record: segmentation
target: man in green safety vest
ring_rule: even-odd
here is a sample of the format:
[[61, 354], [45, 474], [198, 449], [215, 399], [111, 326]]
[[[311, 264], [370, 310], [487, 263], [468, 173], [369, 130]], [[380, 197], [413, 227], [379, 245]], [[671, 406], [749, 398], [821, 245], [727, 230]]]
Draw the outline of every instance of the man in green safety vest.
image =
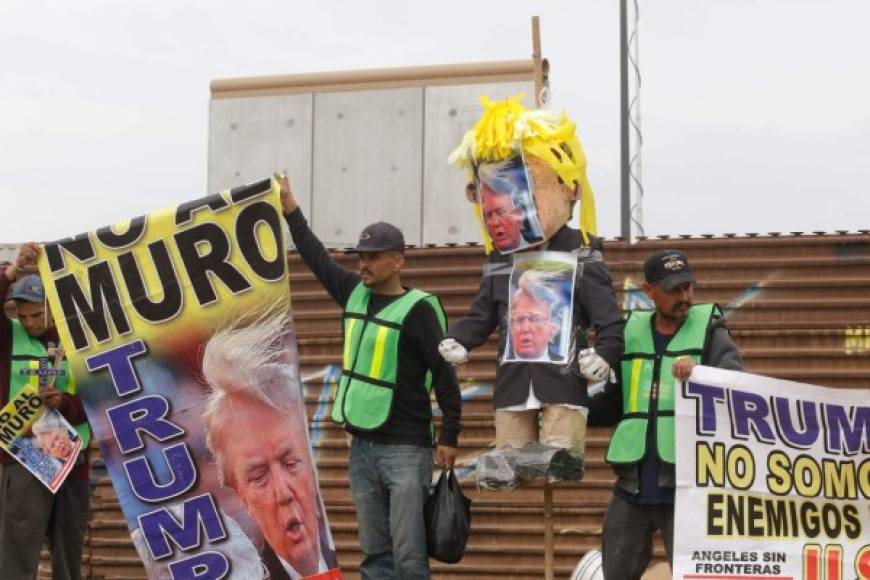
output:
[[644, 263], [645, 292], [655, 304], [655, 311], [633, 311], [627, 320], [624, 332], [625, 350], [618, 372], [620, 380], [592, 398], [590, 405], [589, 425], [617, 425], [605, 457], [617, 475], [616, 487], [604, 521], [602, 545], [604, 577], [608, 580], [640, 579], [651, 559], [653, 533], [660, 529], [668, 556], [672, 560], [675, 477], [674, 409], [676, 381], [688, 379], [695, 365], [700, 364], [733, 370], [742, 370], [741, 356], [724, 323], [719, 307], [714, 304], [693, 305], [695, 278], [685, 254], [674, 249], [653, 253]]
[[[4, 451], [0, 450], [0, 571], [2, 580], [31, 580], [36, 577], [43, 539], [47, 539], [52, 558], [52, 579], [80, 579], [81, 558], [90, 504], [89, 466], [87, 457], [90, 429], [67, 362], [63, 359], [61, 366], [63, 373], [56, 376], [54, 387], [45, 387], [40, 391], [46, 407], [56, 409], [74, 426], [83, 442], [76, 466], [54, 495], [28, 471]], [[22, 276], [15, 282], [23, 270], [35, 264], [40, 249], [34, 242], [22, 245], [15, 262], [0, 272], [0, 296], [5, 296], [14, 281], [10, 297], [17, 304], [17, 319], [11, 320], [4, 316], [0, 317], [0, 408], [29, 383], [39, 385], [38, 363], [49, 355], [48, 348], [59, 346], [59, 337], [45, 303], [45, 291], [39, 276], [32, 274]]]
[[[363, 580], [422, 579], [430, 578], [423, 511], [432, 476], [433, 461], [445, 468], [454, 466], [461, 417], [461, 397], [455, 370], [439, 355], [438, 348], [446, 327], [446, 316], [437, 296], [401, 286], [400, 273], [405, 263], [403, 232], [383, 221], [364, 227], [355, 250], [359, 256], [359, 273], [344, 269], [333, 260], [307, 224], [284, 176], [275, 176], [281, 185], [281, 198], [286, 221], [299, 254], [333, 299], [343, 308], [343, 367], [331, 419], [342, 424], [351, 436], [350, 465], [351, 492], [357, 514], [359, 541], [364, 556], [360, 569]], [[434, 451], [430, 390], [434, 392], [443, 415], [440, 435]]]

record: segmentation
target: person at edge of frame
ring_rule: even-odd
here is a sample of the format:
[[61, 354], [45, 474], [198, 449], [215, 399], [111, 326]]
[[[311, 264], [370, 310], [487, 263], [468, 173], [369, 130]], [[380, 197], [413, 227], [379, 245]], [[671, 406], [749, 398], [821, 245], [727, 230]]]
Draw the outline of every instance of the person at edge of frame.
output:
[[[45, 406], [50, 409], [57, 409], [83, 438], [83, 444], [75, 466], [54, 495], [25, 468], [4, 451], [0, 450], [0, 577], [4, 580], [32, 580], [36, 578], [43, 540], [47, 539], [51, 557], [52, 579], [57, 580], [77, 580], [81, 578], [81, 560], [90, 506], [90, 472], [87, 454], [90, 430], [80, 398], [77, 393], [65, 359], [62, 364], [65, 373], [56, 378], [54, 387], [44, 388], [41, 393]], [[33, 378], [21, 372], [40, 358], [48, 356], [48, 348], [59, 344], [58, 333], [45, 302], [45, 288], [37, 274], [20, 275], [34, 268], [40, 251], [36, 243], [25, 243], [20, 249], [15, 261], [0, 272], [0, 296], [6, 296], [11, 284], [10, 298], [16, 302], [17, 320], [0, 317], [0, 409]]]

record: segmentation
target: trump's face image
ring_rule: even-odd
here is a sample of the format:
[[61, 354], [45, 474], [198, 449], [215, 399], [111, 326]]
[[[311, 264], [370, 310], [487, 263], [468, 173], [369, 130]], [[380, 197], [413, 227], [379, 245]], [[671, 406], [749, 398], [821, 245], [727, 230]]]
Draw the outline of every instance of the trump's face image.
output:
[[502, 251], [517, 249], [521, 243], [521, 227], [523, 216], [523, 211], [515, 206], [509, 194], [494, 191], [485, 184], [480, 184], [480, 191], [482, 206], [482, 211], [486, 228], [496, 248]]
[[70, 457], [74, 448], [73, 444], [67, 431], [62, 428], [48, 430], [37, 435], [38, 444], [46, 455], [57, 458], [64, 461]]
[[535, 359], [542, 357], [547, 351], [548, 345], [558, 326], [552, 322], [548, 306], [545, 302], [536, 300], [529, 293], [520, 291], [515, 295], [511, 302], [510, 333], [513, 348], [518, 358]]
[[303, 576], [317, 573], [320, 559], [319, 548], [319, 522], [314, 471], [310, 457], [303, 418], [280, 413], [263, 403], [247, 397], [234, 397], [230, 403], [230, 412], [222, 430], [221, 438], [224, 442], [224, 472], [227, 479], [226, 483], [235, 490], [244, 506], [256, 522], [272, 550]]

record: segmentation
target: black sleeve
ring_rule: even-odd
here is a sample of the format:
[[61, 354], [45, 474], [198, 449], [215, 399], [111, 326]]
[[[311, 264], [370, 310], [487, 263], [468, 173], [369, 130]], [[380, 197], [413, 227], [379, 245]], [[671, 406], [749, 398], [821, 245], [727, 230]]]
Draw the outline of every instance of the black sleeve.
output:
[[624, 340], [623, 336], [624, 322], [619, 308], [616, 302], [612, 281], [608, 270], [603, 261], [585, 263], [581, 287], [581, 303], [592, 327], [596, 332], [596, 351], [615, 370], [618, 366], [620, 357], [624, 350]]
[[323, 245], [310, 228], [301, 210], [297, 209], [291, 213], [285, 215], [292, 239], [301, 257], [308, 267], [334, 300], [343, 307], [346, 303], [350, 295], [361, 279], [359, 275], [340, 266], [331, 258]]
[[61, 402], [58, 410], [67, 421], [73, 425], [77, 425], [87, 422], [87, 417], [81, 400], [79, 394], [71, 395], [67, 393], [62, 393]]
[[419, 349], [425, 367], [432, 372], [432, 384], [438, 405], [442, 412], [442, 424], [438, 443], [451, 447], [457, 447], [459, 433], [461, 429], [461, 394], [457, 376], [453, 366], [445, 361], [438, 351], [438, 345], [444, 336], [436, 313], [427, 301], [419, 301], [409, 313], [404, 328], [413, 344]]
[[614, 383], [608, 382], [605, 386], [604, 390], [598, 393], [589, 399], [589, 412], [587, 422], [589, 426], [610, 426], [614, 425], [620, 421], [622, 417], [622, 390], [619, 381]]
[[468, 313], [463, 319], [451, 324], [445, 336], [456, 340], [468, 350], [474, 349], [484, 343], [492, 333], [498, 324], [497, 307], [494, 300], [493, 293], [494, 276], [488, 274], [490, 264], [488, 260], [484, 266], [484, 270], [478, 291]]
[[742, 358], [738, 349], [732, 338], [724, 320], [720, 318], [716, 318], [712, 323], [709, 330], [711, 334], [707, 344], [707, 347], [702, 355], [702, 364], [727, 370], [743, 371]]

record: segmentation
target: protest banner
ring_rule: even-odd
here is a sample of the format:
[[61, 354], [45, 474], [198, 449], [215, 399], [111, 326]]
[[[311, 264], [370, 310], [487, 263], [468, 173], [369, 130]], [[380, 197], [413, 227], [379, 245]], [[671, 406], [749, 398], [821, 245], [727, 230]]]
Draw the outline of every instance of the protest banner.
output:
[[82, 438], [73, 426], [68, 423], [59, 412], [45, 407], [37, 389], [28, 384], [14, 396], [0, 412], [0, 446], [19, 462], [53, 493], [57, 491], [75, 465], [79, 452], [82, 447]]
[[[53, 493], [57, 491], [80, 459], [79, 452], [87, 447], [90, 440], [90, 430], [86, 424], [72, 426], [57, 409], [47, 409], [42, 398], [43, 390], [61, 386], [65, 392], [75, 392], [75, 382], [64, 367], [66, 363], [63, 349], [50, 345], [45, 356], [30, 353], [13, 356], [11, 374], [21, 376], [22, 381], [13, 381], [10, 390], [10, 400], [0, 413], [0, 446], [21, 464]], [[21, 326], [13, 323], [13, 335], [18, 334], [21, 342], [27, 343], [26, 335]]]
[[133, 539], [150, 578], [207, 578], [270, 579], [315, 577], [338, 567], [310, 446], [289, 297], [289, 288], [278, 187], [272, 180], [265, 180], [45, 245], [39, 267], [78, 388]]
[[677, 477], [674, 548], [674, 579], [755, 579], [770, 578], [815, 580], [870, 579], [870, 406], [870, 390], [833, 389], [748, 374], [697, 366], [688, 382], [683, 384], [676, 403]]

